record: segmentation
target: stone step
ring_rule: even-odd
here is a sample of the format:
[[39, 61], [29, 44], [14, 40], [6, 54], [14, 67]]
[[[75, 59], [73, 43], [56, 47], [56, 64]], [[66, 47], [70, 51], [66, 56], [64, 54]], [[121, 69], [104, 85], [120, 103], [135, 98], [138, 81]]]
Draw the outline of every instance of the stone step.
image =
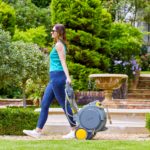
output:
[[23, 104], [23, 103], [22, 99], [0, 99], [0, 106], [22, 106]]
[[141, 74], [139, 80], [139, 82], [137, 88], [140, 89], [150, 89], [150, 74]]
[[111, 104], [108, 104], [109, 109], [110, 108], [123, 109], [150, 109], [150, 103], [146, 104], [148, 103], [141, 104], [143, 103], [136, 103], [138, 104], [134, 103], [115, 103]]
[[[96, 134], [102, 133], [111, 134], [115, 135], [113, 134], [149, 134], [149, 131], [145, 128], [145, 124], [133, 122], [125, 122], [127, 123], [123, 122], [122, 123], [118, 122], [114, 122], [114, 120], [112, 124], [107, 123], [106, 126], [109, 129], [105, 131], [101, 131]], [[44, 127], [43, 132], [46, 135], [56, 135], [65, 134], [69, 132], [70, 131], [70, 127], [67, 123], [63, 123], [62, 122], [58, 123], [54, 123], [48, 124], [46, 123]]]
[[[119, 119], [123, 120], [121, 119], [125, 120], [122, 117], [125, 116], [125, 117], [128, 116], [126, 119], [128, 120], [131, 119], [131, 120], [136, 118], [135, 117], [142, 119], [146, 118], [145, 117], [145, 114], [148, 113], [150, 113], [150, 109], [114, 109], [108, 108], [110, 114], [114, 116], [114, 117], [119, 116], [122, 118], [119, 118]], [[58, 119], [54, 117], [54, 120], [52, 120], [57, 122], [58, 120], [58, 122], [61, 121], [61, 115], [63, 116], [64, 114], [64, 112], [62, 108], [49, 108], [49, 113], [47, 113], [51, 116], [57, 116], [60, 118]], [[41, 110], [41, 108], [37, 108], [36, 107], [35, 112], [40, 112]], [[104, 108], [105, 112], [107, 112], [107, 109]], [[79, 110], [81, 109], [83, 108], [79, 108]], [[143, 116], [142, 117], [142, 118], [139, 117]], [[62, 116], [62, 121], [63, 119], [63, 118]]]
[[146, 80], [142, 80], [144, 81], [139, 81], [138, 85], [137, 86], [138, 89], [142, 89], [140, 88], [145, 89], [150, 89], [150, 81]]
[[139, 94], [150, 94], [150, 89], [130, 89], [128, 92], [128, 94], [132, 93]]
[[140, 77], [139, 80], [141, 81], [145, 80], [150, 81], [150, 77]]
[[144, 104], [150, 103], [150, 99], [135, 99], [133, 98], [129, 99], [129, 98], [122, 101], [127, 101], [127, 103], [139, 104], [144, 103], [142, 104], [146, 103]]
[[[150, 99], [146, 99], [145, 97], [145, 99], [137, 98], [135, 100], [134, 96], [133, 98], [123, 99], [114, 99], [112, 102], [111, 100], [108, 106], [111, 108], [127, 108], [132, 109], [130, 108], [143, 109], [141, 108], [145, 109], [150, 108]], [[23, 106], [23, 104], [21, 100], [17, 100], [15, 101], [9, 100], [11, 101], [0, 101], [0, 105], [1, 107], [6, 106]]]
[[147, 94], [143, 93], [144, 94], [140, 93], [128, 93], [128, 99], [132, 99], [130, 98], [134, 99], [132, 98], [137, 99], [150, 99], [150, 93], [145, 93]]
[[150, 88], [149, 84], [148, 86], [144, 85], [140, 85], [136, 87], [139, 89], [144, 89], [142, 88], [149, 89], [150, 89]]
[[139, 79], [140, 81], [143, 80], [150, 80], [150, 74], [141, 74]]
[[120, 108], [125, 109], [150, 109], [150, 99], [143, 99], [145, 100], [141, 99], [115, 99], [111, 101], [110, 100], [108, 104], [107, 104], [109, 108], [113, 108], [120, 109]]
[[[23, 106], [23, 99], [0, 99], [0, 106]], [[33, 100], [26, 100], [27, 105], [33, 105]]]
[[[149, 112], [150, 112], [150, 109], [137, 109], [108, 109], [111, 116], [112, 124], [109, 123], [109, 120], [107, 120], [106, 128], [107, 126], [108, 128], [108, 130], [102, 132], [104, 132], [109, 134], [132, 133], [139, 133], [143, 134], [148, 133], [147, 129], [145, 127], [145, 114]], [[49, 111], [49, 115], [45, 126], [43, 131], [45, 135], [46, 134], [63, 134], [69, 132], [70, 129], [69, 124], [66, 117], [63, 112], [62, 109], [55, 108], [51, 108]], [[36, 109], [36, 111], [40, 111], [40, 109]], [[107, 112], [106, 109], [105, 111]]]

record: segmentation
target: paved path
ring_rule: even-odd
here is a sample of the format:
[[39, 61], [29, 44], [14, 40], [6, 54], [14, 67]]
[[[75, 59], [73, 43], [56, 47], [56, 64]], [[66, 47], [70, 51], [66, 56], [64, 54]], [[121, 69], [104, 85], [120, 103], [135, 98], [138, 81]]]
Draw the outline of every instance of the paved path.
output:
[[[91, 140], [135, 140], [139, 141], [144, 140], [149, 140], [150, 142], [150, 135], [148, 134], [107, 134], [103, 132], [104, 133], [100, 132], [102, 133], [97, 133], [97, 135]], [[6, 136], [0, 136], [0, 141], [1, 139], [6, 140], [31, 140], [29, 141], [34, 140], [65, 140], [62, 137], [62, 135], [54, 135], [56, 136], [52, 135], [50, 136], [44, 135], [37, 139], [38, 138], [34, 138], [27, 136], [10, 136], [6, 135], [8, 136], [4, 135]], [[77, 139], [72, 139], [75, 140]]]
[[[144, 116], [143, 114], [148, 111], [149, 113], [150, 111], [150, 110], [113, 110], [113, 109], [109, 111], [113, 113], [112, 118], [112, 124], [108, 124], [110, 123], [108, 121], [106, 125], [108, 128], [108, 130], [102, 132], [98, 132], [94, 138], [94, 140], [150, 140], [150, 132], [145, 132], [145, 123]], [[50, 109], [50, 113], [48, 119], [44, 128], [43, 134], [44, 134], [41, 138], [37, 139], [27, 136], [0, 136], [0, 139], [13, 140], [63, 140], [61, 136], [65, 134], [70, 130], [68, 122], [65, 116], [62, 111], [62, 109]], [[118, 113], [119, 111], [119, 115], [118, 117]]]
[[[108, 130], [104, 132], [107, 133], [112, 134], [117, 134], [119, 133], [124, 134], [122, 133], [139, 134], [145, 134], [149, 133], [145, 127], [145, 114], [148, 112], [150, 112], [150, 109], [136, 109], [109, 109], [109, 111], [111, 115], [112, 120], [112, 124], [109, 123], [109, 120], [107, 120], [107, 124], [106, 125], [108, 128]], [[49, 114], [48, 119], [44, 128], [44, 133], [49, 135], [54, 134], [52, 135], [59, 134], [64, 134], [68, 132], [70, 130], [68, 121], [67, 121], [66, 117], [63, 112], [61, 108], [52, 108], [49, 110]], [[36, 110], [39, 111], [39, 110], [40, 109]]]

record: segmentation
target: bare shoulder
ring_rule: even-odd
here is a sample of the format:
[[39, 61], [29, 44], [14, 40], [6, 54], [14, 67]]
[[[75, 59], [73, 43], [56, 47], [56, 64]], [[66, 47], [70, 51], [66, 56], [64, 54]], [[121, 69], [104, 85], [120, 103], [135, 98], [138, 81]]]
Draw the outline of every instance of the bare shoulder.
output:
[[57, 42], [55, 46], [56, 46], [56, 50], [59, 51], [65, 50], [64, 49], [64, 44], [63, 46], [62, 42]]

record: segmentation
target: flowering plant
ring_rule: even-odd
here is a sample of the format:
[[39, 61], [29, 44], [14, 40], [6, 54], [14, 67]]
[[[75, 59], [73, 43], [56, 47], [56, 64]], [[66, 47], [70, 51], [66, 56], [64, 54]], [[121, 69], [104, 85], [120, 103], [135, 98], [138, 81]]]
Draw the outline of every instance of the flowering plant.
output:
[[114, 64], [113, 71], [115, 73], [120, 73], [127, 74], [129, 78], [135, 78], [136, 74], [136, 73], [141, 71], [141, 68], [139, 64], [138, 64], [136, 59], [132, 58], [131, 60], [127, 62], [127, 61], [118, 60], [114, 60]]

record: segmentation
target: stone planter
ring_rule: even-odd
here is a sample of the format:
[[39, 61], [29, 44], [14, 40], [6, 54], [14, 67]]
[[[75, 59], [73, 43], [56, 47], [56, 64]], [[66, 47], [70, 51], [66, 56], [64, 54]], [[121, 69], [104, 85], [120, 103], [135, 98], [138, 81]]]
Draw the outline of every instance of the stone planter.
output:
[[138, 69], [136, 72], [135, 70], [135, 75], [133, 79], [131, 79], [129, 85], [129, 89], [137, 89], [137, 88], [139, 81], [140, 75], [140, 71]]

